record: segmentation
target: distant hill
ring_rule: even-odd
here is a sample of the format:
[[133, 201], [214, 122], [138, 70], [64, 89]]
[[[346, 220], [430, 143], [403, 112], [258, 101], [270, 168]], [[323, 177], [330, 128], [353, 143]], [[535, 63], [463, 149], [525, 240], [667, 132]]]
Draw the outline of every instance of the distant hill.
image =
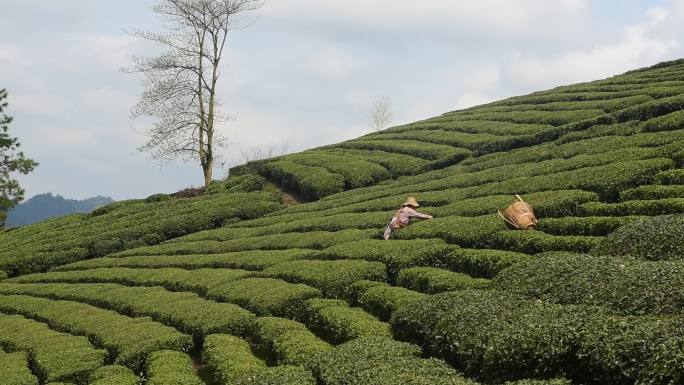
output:
[[83, 200], [76, 200], [66, 199], [61, 196], [48, 193], [35, 196], [22, 203], [13, 209], [9, 211], [7, 220], [6, 227], [16, 227], [36, 223], [52, 217], [62, 216], [74, 213], [88, 213], [97, 208], [114, 202], [113, 198], [99, 196]]

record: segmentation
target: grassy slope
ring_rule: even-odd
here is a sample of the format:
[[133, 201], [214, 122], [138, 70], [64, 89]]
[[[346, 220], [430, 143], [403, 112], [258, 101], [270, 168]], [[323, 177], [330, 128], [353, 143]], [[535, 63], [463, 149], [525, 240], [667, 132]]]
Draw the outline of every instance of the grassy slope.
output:
[[[164, 328], [168, 326], [193, 337], [194, 349], [202, 350], [208, 378], [218, 383], [242, 383], [343, 384], [501, 383], [513, 379], [566, 377], [578, 383], [681, 383], [683, 376], [682, 263], [675, 254], [662, 262], [650, 252], [644, 262], [628, 258], [575, 255], [588, 252], [615, 231], [656, 215], [684, 213], [684, 61], [675, 61], [599, 81], [567, 86], [454, 112], [343, 143], [252, 164], [234, 171], [245, 174], [257, 173], [313, 202], [273, 211], [273, 201], [264, 197], [265, 207], [246, 215], [229, 211], [220, 218], [255, 216], [214, 230], [196, 231], [219, 223], [185, 229], [186, 236], [156, 244], [172, 236], [159, 237], [136, 248], [123, 242], [104, 258], [91, 251], [61, 258], [62, 253], [84, 245], [73, 242], [75, 231], [98, 232], [65, 220], [3, 234], [1, 256], [12, 275], [30, 271], [22, 261], [28, 256], [37, 270], [58, 265], [52, 272], [14, 277], [0, 284], [0, 312], [18, 314], [72, 334], [89, 336], [97, 348], [124, 352], [133, 359], [117, 361], [153, 376], [155, 372], [143, 358], [153, 350], [189, 348], [186, 342]], [[389, 243], [377, 239], [392, 212], [407, 194], [415, 195], [435, 220], [411, 225]], [[510, 232], [493, 213], [509, 204], [516, 193], [524, 194], [541, 219], [539, 232]], [[158, 327], [158, 341], [144, 346], [102, 336], [130, 317], [149, 316], [142, 330], [130, 330], [130, 336]], [[41, 301], [62, 301], [81, 312], [105, 319], [99, 328], [63, 313], [45, 311]], [[178, 357], [164, 370], [193, 377], [182, 368], [183, 357]], [[135, 215], [119, 215], [122, 227], [136, 229]], [[156, 206], [141, 206], [139, 222], [146, 223]], [[241, 202], [263, 202], [251, 196], [234, 196]], [[216, 211], [215, 201], [205, 200], [208, 213]], [[199, 221], [209, 214], [196, 212], [188, 217]], [[107, 242], [110, 232], [96, 238]], [[119, 314], [104, 316], [103, 308]], [[17, 250], [29, 250], [14, 260]], [[431, 359], [421, 357], [419, 345]], [[157, 235], [159, 225], [147, 231]]]

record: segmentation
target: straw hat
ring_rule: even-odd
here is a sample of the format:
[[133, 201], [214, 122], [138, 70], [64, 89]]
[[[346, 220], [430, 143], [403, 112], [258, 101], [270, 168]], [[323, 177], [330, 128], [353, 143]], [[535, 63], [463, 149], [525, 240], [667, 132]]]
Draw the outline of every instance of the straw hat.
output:
[[402, 206], [409, 206], [418, 207], [420, 206], [417, 201], [416, 198], [412, 197], [408, 197], [405, 201]]

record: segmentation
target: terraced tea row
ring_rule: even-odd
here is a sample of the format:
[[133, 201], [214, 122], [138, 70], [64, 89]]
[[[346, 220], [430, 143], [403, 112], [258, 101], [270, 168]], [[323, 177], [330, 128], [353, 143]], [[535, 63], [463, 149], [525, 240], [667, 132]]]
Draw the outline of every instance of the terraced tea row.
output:
[[205, 229], [214, 228], [235, 220], [259, 217], [282, 206], [277, 196], [265, 193], [221, 194], [196, 198], [163, 200], [159, 202], [130, 201], [116, 203], [101, 208], [88, 215], [78, 214], [49, 220], [38, 224], [0, 232], [0, 268], [11, 276], [45, 270], [66, 263], [90, 258], [133, 247], [156, 244], [164, 240]]

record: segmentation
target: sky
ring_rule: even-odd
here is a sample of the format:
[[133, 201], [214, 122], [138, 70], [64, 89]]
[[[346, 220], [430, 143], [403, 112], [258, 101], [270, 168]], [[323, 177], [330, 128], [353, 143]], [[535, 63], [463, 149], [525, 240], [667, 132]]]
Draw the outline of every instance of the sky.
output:
[[[218, 90], [225, 110], [234, 119], [220, 127], [229, 144], [222, 152], [214, 175], [225, 176], [229, 167], [241, 161], [241, 151], [257, 146], [286, 148], [291, 152], [354, 138], [370, 131], [369, 112], [374, 101], [387, 96], [395, 112], [394, 124], [407, 123], [478, 104], [566, 84], [599, 79], [663, 61], [684, 57], [684, 0], [420, 0], [265, 0], [264, 7], [241, 18], [248, 27], [231, 32]], [[147, 0], [0, 0], [0, 87], [10, 92], [8, 113], [15, 118], [9, 132], [20, 139], [24, 153], [41, 164], [33, 173], [18, 178], [29, 196], [49, 192], [77, 200], [101, 194], [117, 199], [141, 198], [159, 192], [170, 192], [204, 183], [200, 166], [180, 161], [162, 164], [136, 149], [146, 140], [143, 134], [150, 121], [130, 118], [130, 111], [142, 89], [140, 76], [120, 72], [135, 56], [156, 54], [159, 48], [128, 35], [125, 30], [163, 31]]]

